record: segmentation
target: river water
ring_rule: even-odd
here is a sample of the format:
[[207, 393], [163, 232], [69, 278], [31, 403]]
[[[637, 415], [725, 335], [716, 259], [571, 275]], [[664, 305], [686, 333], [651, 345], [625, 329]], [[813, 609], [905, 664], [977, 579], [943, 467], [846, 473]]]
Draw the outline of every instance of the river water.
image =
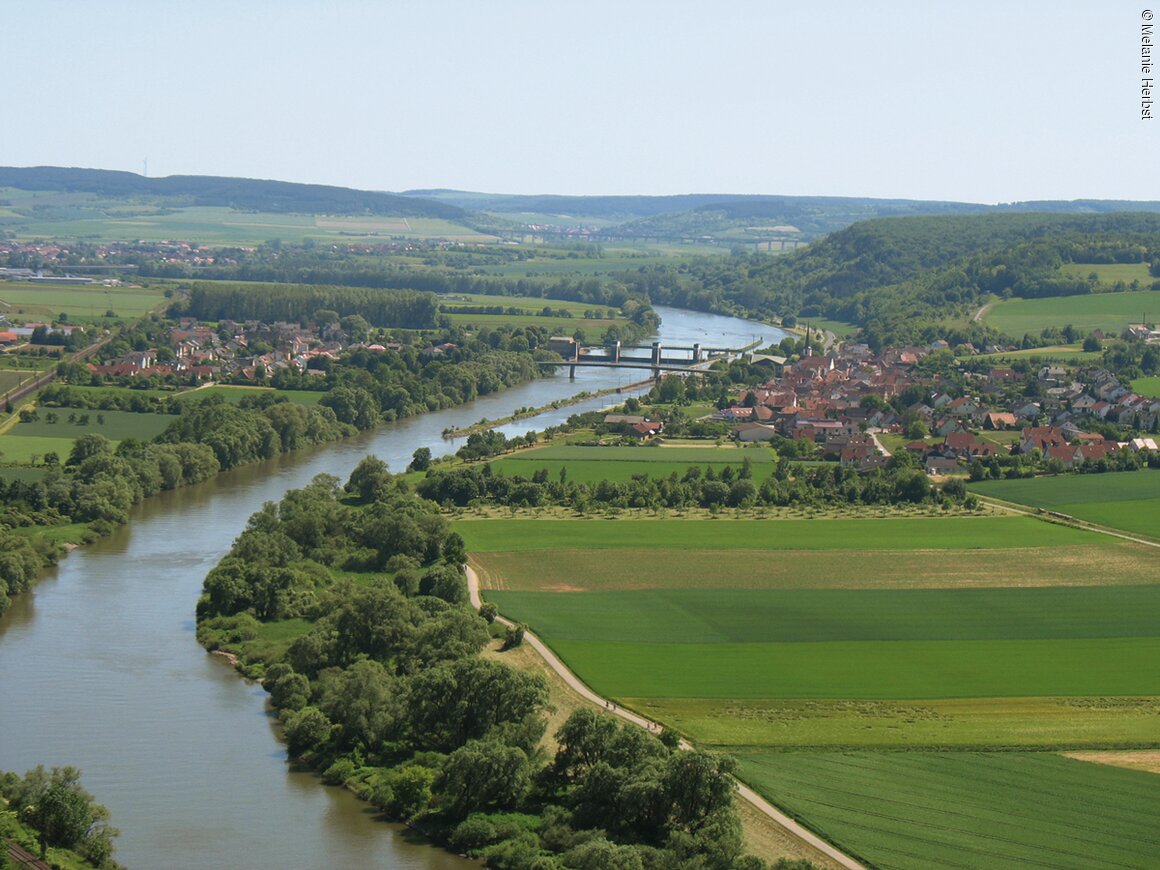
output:
[[[340, 867], [457, 868], [475, 865], [430, 845], [401, 826], [388, 824], [346, 790], [324, 786], [313, 774], [291, 768], [260, 687], [240, 679], [222, 658], [207, 655], [195, 640], [194, 607], [204, 576], [222, 556], [255, 510], [324, 471], [344, 480], [362, 457], [373, 452], [397, 471], [404, 469], [415, 449], [426, 445], [437, 457], [459, 446], [440, 437], [444, 429], [508, 415], [521, 406], [540, 407], [565, 396], [638, 382], [646, 372], [579, 368], [574, 382], [563, 373], [455, 408], [394, 423], [346, 441], [223, 474], [211, 482], [154, 497], [136, 509], [129, 525], [94, 545], [73, 552], [30, 593], [18, 598], [0, 623], [0, 770], [24, 771], [38, 764], [81, 767], [85, 786], [111, 809], [112, 822], [123, 831], [117, 842], [117, 860], [131, 868], [319, 868]], [[767, 344], [785, 337], [780, 330], [733, 318], [661, 308], [661, 339], [668, 344], [740, 347], [760, 337]], [[605, 396], [503, 427], [508, 436], [561, 423], [571, 414], [619, 401]]]

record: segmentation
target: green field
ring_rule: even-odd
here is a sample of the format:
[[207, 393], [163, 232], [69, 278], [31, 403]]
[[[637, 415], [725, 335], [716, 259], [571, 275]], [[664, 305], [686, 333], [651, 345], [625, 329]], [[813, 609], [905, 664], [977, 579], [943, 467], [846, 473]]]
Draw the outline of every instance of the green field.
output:
[[1120, 282], [1128, 286], [1134, 281], [1147, 288], [1156, 279], [1149, 274], [1149, 262], [1135, 263], [1100, 264], [1066, 263], [1061, 267], [1061, 271], [1069, 276], [1087, 279], [1094, 273], [1100, 285], [1109, 288]]
[[103, 317], [107, 310], [113, 310], [118, 317], [128, 319], [140, 317], [165, 301], [162, 289], [125, 287], [106, 287], [99, 284], [89, 285], [47, 285], [16, 281], [0, 283], [0, 312], [13, 320], [57, 319], [61, 313], [67, 314], [70, 320], [79, 321]]
[[1136, 379], [1131, 382], [1131, 389], [1139, 395], [1155, 398], [1160, 398], [1160, 377], [1144, 377]]
[[1160, 293], [1148, 291], [1130, 292], [1106, 293], [1037, 299], [1011, 299], [995, 305], [984, 318], [985, 322], [1007, 335], [1018, 336], [1028, 333], [1036, 335], [1048, 327], [1063, 327], [1070, 324], [1083, 334], [1097, 329], [1116, 335], [1131, 323], [1141, 323], [1146, 314], [1151, 322], [1160, 314]]
[[1152, 746], [1157, 742], [1156, 716], [1160, 715], [1160, 698], [1040, 697], [925, 699], [808, 699], [758, 698], [710, 699], [640, 698], [625, 696], [622, 703], [687, 734], [712, 734], [714, 747], [729, 752], [755, 751], [759, 749], [902, 749], [1031, 750]]
[[743, 776], [766, 794], [777, 794], [779, 803], [831, 839], [855, 845], [858, 856], [880, 868], [919, 867], [1054, 868], [1155, 867], [1160, 848], [1160, 775], [1081, 762], [1047, 753], [835, 753], [739, 753]]
[[229, 403], [236, 404], [246, 397], [264, 394], [274, 394], [294, 404], [317, 405], [324, 394], [323, 392], [296, 390], [278, 390], [268, 387], [260, 387], [225, 385], [216, 385], [182, 393], [177, 397], [181, 401], [198, 401], [214, 396], [220, 396]]
[[1077, 545], [1108, 546], [1112, 541], [1094, 534], [1025, 517], [982, 516], [978, 517], [785, 520], [728, 519], [691, 521], [638, 519], [614, 520], [558, 520], [508, 519], [456, 521], [455, 529], [465, 538], [469, 552], [493, 552], [564, 549], [600, 549], [645, 548], [658, 551], [712, 550], [885, 551], [999, 549]]
[[[881, 867], [982, 866], [1101, 866], [1112, 854], [1085, 837], [1056, 837], [1055, 826], [1076, 800], [1098, 808], [1115, 804], [1125, 782], [1145, 783], [1160, 796], [1160, 777], [1083, 763], [1035, 750], [1156, 748], [1160, 738], [1160, 549], [1025, 517], [974, 517], [784, 520], [456, 520], [489, 599], [507, 616], [528, 624], [596, 691], [674, 728], [696, 742], [738, 755], [744, 779], [843, 848]], [[1141, 839], [1140, 812], [1153, 824], [1154, 808], [1132, 810], [1098, 822], [1109, 838], [1125, 840], [1119, 858], [1154, 854], [1156, 831]], [[1009, 815], [1018, 807], [1019, 823], [994, 836], [976, 817], [983, 811]], [[1117, 489], [1147, 494], [1149, 478], [1143, 475]], [[1021, 780], [1008, 772], [1035, 763], [1035, 775]]]
[[[194, 240], [202, 244], [256, 244], [273, 239], [299, 244], [308, 239], [335, 243], [381, 242], [393, 238], [443, 238], [474, 242], [496, 241], [494, 237], [482, 234], [462, 224], [430, 218], [371, 216], [325, 216], [239, 211], [224, 207], [195, 207], [161, 210], [147, 206], [121, 210], [121, 215], [110, 215], [98, 197], [75, 194], [70, 205], [62, 195], [47, 193], [40, 197], [56, 214], [53, 219], [8, 215], [0, 224], [20, 240], [77, 238], [90, 241], [141, 240], [145, 241]], [[5, 190], [5, 199], [12, 191]]]
[[1160, 539], [1160, 470], [1146, 469], [1138, 471], [1102, 474], [1064, 475], [1016, 480], [991, 481], [969, 484], [972, 491], [1007, 501], [1066, 514], [1092, 523]]
[[[82, 435], [93, 433], [104, 435], [115, 445], [125, 438], [133, 437], [143, 440], [149, 440], [164, 431], [175, 417], [164, 414], [144, 414], [119, 411], [92, 411], [80, 409], [59, 408], [55, 409], [40, 409], [40, 419], [34, 422], [19, 422], [0, 438], [0, 462], [7, 464], [30, 464], [35, 456], [42, 458], [47, 452], [56, 452], [62, 461], [68, 457], [75, 439]], [[57, 413], [58, 423], [48, 423], [44, 418], [48, 412]], [[88, 415], [90, 423], [68, 422], [70, 415], [77, 421], [84, 415]], [[98, 415], [104, 416], [104, 423], [98, 423]]]
[[753, 466], [752, 479], [758, 483], [773, 474], [775, 453], [762, 449], [738, 449], [734, 447], [590, 447], [558, 445], [526, 451], [490, 463], [494, 471], [510, 476], [530, 477], [538, 471], [545, 470], [554, 481], [563, 469], [570, 481], [594, 483], [603, 480], [626, 482], [636, 475], [644, 474], [654, 479], [667, 478], [673, 473], [682, 476], [693, 465], [703, 469], [709, 465], [719, 474], [726, 466], [738, 471], [747, 459]]

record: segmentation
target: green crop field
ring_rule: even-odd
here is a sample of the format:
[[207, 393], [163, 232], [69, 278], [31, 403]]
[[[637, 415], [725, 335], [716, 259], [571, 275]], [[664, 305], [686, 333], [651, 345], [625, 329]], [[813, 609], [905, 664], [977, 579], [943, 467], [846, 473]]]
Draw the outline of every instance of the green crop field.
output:
[[776, 470], [773, 461], [775, 455], [770, 450], [702, 447], [644, 448], [624, 447], [587, 447], [558, 445], [519, 453], [491, 463], [493, 470], [504, 475], [530, 477], [538, 471], [545, 470], [555, 480], [563, 469], [569, 480], [592, 483], [604, 480], [623, 482], [643, 473], [653, 479], [668, 478], [673, 472], [682, 477], [692, 465], [699, 468], [712, 467], [717, 475], [728, 466], [736, 473], [747, 459], [753, 467], [752, 479], [759, 484]]
[[87, 285], [50, 285], [13, 281], [0, 284], [0, 312], [15, 320], [30, 320], [42, 318], [56, 319], [60, 313], [66, 313], [71, 320], [83, 320], [102, 317], [108, 309], [121, 318], [136, 318], [148, 312], [165, 301], [162, 290], [150, 288], [106, 287], [99, 284]]
[[[771, 520], [717, 520], [683, 521], [643, 519], [609, 520], [557, 520], [507, 519], [458, 521], [454, 524], [472, 552], [503, 552], [515, 550], [645, 548], [668, 551], [703, 550], [821, 550], [825, 551], [910, 550], [979, 550], [1077, 545], [1106, 546], [1113, 542], [1090, 532], [1045, 523], [1028, 517], [983, 516], [862, 519]], [[748, 554], [736, 558], [755, 558]]]
[[42, 198], [56, 202], [58, 219], [42, 219], [19, 216], [4, 218], [4, 228], [20, 239], [47, 238], [76, 238], [93, 241], [138, 240], [150, 241], [187, 240], [207, 244], [257, 244], [274, 238], [297, 244], [309, 239], [342, 243], [379, 242], [395, 237], [418, 238], [444, 238], [474, 242], [495, 241], [495, 237], [481, 234], [465, 225], [439, 219], [368, 216], [348, 217], [237, 211], [229, 208], [199, 206], [161, 211], [143, 206], [112, 217], [95, 197], [83, 197], [71, 215], [58, 194], [44, 194]]
[[1144, 377], [1136, 379], [1131, 382], [1131, 389], [1139, 395], [1155, 398], [1160, 398], [1160, 377]]
[[640, 698], [625, 696], [622, 703], [654, 719], [668, 723], [684, 734], [712, 735], [711, 746], [729, 752], [794, 749], [947, 749], [1032, 750], [1150, 746], [1157, 742], [1156, 716], [1160, 715], [1160, 698], [1064, 697], [963, 698], [918, 700], [738, 698], [725, 700], [705, 698]]
[[270, 387], [223, 385], [216, 385], [182, 393], [179, 397], [179, 401], [198, 401], [215, 396], [221, 396], [227, 403], [238, 404], [243, 398], [266, 394], [271, 394], [295, 404], [310, 405], [317, 405], [324, 394], [323, 392], [300, 390], [279, 390]]
[[1149, 469], [1133, 472], [1042, 477], [1017, 480], [991, 481], [970, 484], [971, 490], [979, 494], [1065, 514], [1090, 522], [1147, 536], [1160, 538], [1160, 470]]
[[1081, 762], [1048, 753], [739, 753], [744, 777], [825, 835], [852, 848], [865, 861], [882, 868], [976, 867], [999, 868], [1047, 868], [1154, 867], [1160, 848], [1160, 775]]
[[570, 445], [555, 445], [521, 452], [511, 459], [515, 461], [555, 460], [566, 461], [599, 461], [603, 463], [614, 461], [633, 463], [664, 463], [679, 462], [687, 464], [732, 463], [740, 465], [747, 459], [752, 463], [773, 463], [777, 457], [773, 452], [765, 448], [744, 447], [728, 444], [720, 447], [671, 445], [653, 447], [619, 446], [597, 447]]
[[[1107, 537], [1084, 544], [1003, 548], [991, 550], [956, 548], [897, 550], [887, 549], [777, 550], [775, 556], [763, 558], [758, 550], [682, 549], [679, 559], [665, 559], [663, 573], [651, 570], [657, 563], [657, 550], [650, 546], [602, 548], [597, 544], [551, 548], [555, 558], [545, 561], [542, 549], [493, 552], [472, 551], [472, 560], [488, 588], [507, 591], [568, 590], [588, 591], [633, 590], [691, 587], [709, 589], [910, 589], [1125, 585], [1160, 583], [1160, 552], [1152, 548]], [[734, 568], [738, 556], [746, 561], [744, 571]], [[641, 539], [648, 542], [648, 526], [643, 527]]]
[[[56, 452], [63, 462], [71, 451], [74, 440], [79, 436], [92, 433], [103, 435], [116, 445], [123, 439], [131, 437], [148, 440], [165, 430], [174, 418], [165, 414], [146, 414], [117, 411], [94, 411], [79, 409], [60, 408], [56, 409], [41, 409], [39, 420], [32, 422], [20, 422], [0, 437], [0, 461], [9, 464], [30, 464], [34, 457], [42, 457], [49, 452]], [[57, 414], [58, 423], [46, 422], [46, 413]], [[78, 420], [87, 415], [90, 421], [82, 425]], [[98, 414], [105, 419], [103, 423], [98, 422]], [[69, 416], [74, 416], [74, 422], [69, 422]]]
[[1131, 323], [1140, 323], [1144, 317], [1155, 320], [1160, 313], [1160, 294], [1149, 291], [1138, 291], [1033, 299], [1012, 299], [997, 304], [985, 317], [985, 322], [1007, 335], [1018, 336], [1028, 333], [1035, 335], [1050, 326], [1061, 327], [1070, 324], [1083, 333], [1099, 329], [1107, 333], [1118, 333]]
[[1134, 280], [1147, 287], [1156, 279], [1149, 274], [1149, 262], [1136, 263], [1099, 264], [1069, 263], [1065, 264], [1061, 267], [1061, 271], [1069, 276], [1087, 279], [1094, 273], [1100, 285], [1107, 287], [1113, 286], [1120, 281], [1129, 286]]

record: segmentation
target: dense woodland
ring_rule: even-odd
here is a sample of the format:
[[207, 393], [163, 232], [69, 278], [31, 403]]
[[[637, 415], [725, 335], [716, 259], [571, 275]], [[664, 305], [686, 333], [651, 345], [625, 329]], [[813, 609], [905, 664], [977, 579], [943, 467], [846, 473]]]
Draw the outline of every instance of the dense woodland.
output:
[[[490, 638], [488, 622], [467, 605], [463, 540], [449, 530], [436, 505], [418, 498], [376, 458], [367, 457], [342, 489], [326, 475], [254, 515], [228, 555], [208, 575], [198, 609], [200, 640], [242, 651], [241, 667], [261, 675], [283, 722], [290, 752], [319, 768], [329, 782], [347, 784], [394, 817], [411, 821], [438, 838], [499, 868], [760, 868], [765, 862], [742, 855], [740, 827], [733, 805], [732, 761], [700, 751], [680, 752], [667, 740], [586, 710], [572, 715], [557, 735], [559, 750], [551, 758], [541, 749], [548, 695], [544, 679], [479, 655]], [[263, 624], [289, 619], [305, 620], [310, 627], [287, 645], [264, 640]]]

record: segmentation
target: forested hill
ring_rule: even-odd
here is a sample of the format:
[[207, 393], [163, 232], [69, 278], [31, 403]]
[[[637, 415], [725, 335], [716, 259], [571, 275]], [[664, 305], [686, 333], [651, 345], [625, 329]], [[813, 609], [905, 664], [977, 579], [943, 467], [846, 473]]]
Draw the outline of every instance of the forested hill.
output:
[[409, 217], [426, 217], [462, 221], [468, 213], [453, 204], [394, 194], [323, 185], [266, 180], [207, 176], [176, 176], [150, 178], [128, 172], [77, 168], [45, 167], [0, 167], [0, 186], [26, 190], [88, 193], [104, 197], [158, 197], [171, 206], [214, 206], [275, 213], [336, 214], [368, 214]]
[[722, 241], [745, 241], [745, 234], [737, 236], [737, 230], [756, 230], [756, 236], [775, 228], [795, 228], [805, 242], [858, 222], [884, 217], [1026, 213], [1096, 214], [1129, 211], [1160, 212], [1160, 202], [1133, 202], [1101, 200], [1022, 202], [998, 205], [943, 201], [854, 197], [723, 194], [693, 194], [662, 196], [605, 196], [511, 195], [442, 189], [406, 190], [403, 195], [435, 200], [474, 211], [518, 219], [520, 215], [555, 216], [561, 226], [600, 222], [608, 224], [596, 237], [639, 239], [690, 239], [710, 236]]
[[1032, 297], [1071, 295], [1093, 292], [1089, 283], [1061, 270], [1064, 263], [1155, 262], [1160, 259], [1160, 214], [1126, 212], [1095, 215], [1005, 213], [984, 215], [881, 219], [854, 224], [794, 253], [776, 257], [757, 254], [697, 260], [677, 275], [654, 275], [648, 291], [653, 302], [768, 316], [828, 317], [857, 324], [871, 343], [896, 342], [917, 338], [916, 329], [965, 313], [991, 295]]

